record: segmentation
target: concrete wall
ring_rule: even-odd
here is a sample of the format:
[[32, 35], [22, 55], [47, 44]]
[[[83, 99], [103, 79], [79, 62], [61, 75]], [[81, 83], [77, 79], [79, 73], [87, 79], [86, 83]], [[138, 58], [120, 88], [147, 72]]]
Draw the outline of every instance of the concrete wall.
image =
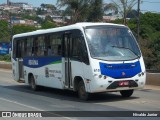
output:
[[147, 73], [147, 77], [146, 84], [151, 85], [155, 85], [160, 86], [160, 73]]
[[[149, 85], [153, 85], [160, 86], [160, 73], [147, 73], [147, 77], [146, 84]], [[0, 62], [0, 68], [5, 69], [12, 69], [11, 63], [9, 62]]]
[[6, 62], [0, 61], [0, 68], [5, 69], [12, 69], [12, 63], [10, 62]]

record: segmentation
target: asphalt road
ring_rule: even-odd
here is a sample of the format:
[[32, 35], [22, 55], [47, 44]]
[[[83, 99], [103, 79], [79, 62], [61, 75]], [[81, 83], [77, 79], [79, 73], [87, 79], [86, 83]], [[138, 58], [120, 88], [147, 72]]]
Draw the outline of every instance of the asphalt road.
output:
[[[12, 76], [11, 71], [7, 70], [0, 69], [0, 111], [46, 111], [45, 113], [56, 117], [53, 118], [60, 120], [62, 119], [66, 120], [77, 119], [75, 120], [83, 119], [87, 119], [85, 120], [92, 119], [90, 120], [96, 119], [94, 120], [99, 119], [99, 120], [103, 119], [106, 120], [108, 118], [104, 117], [99, 117], [102, 115], [98, 113], [97, 112], [97, 117], [93, 117], [95, 113], [92, 114], [91, 117], [77, 117], [76, 114], [81, 114], [74, 111], [130, 111], [160, 111], [160, 86], [146, 86], [146, 88], [142, 90], [139, 90], [135, 91], [131, 98], [122, 98], [120, 94], [117, 91], [117, 93], [95, 94], [92, 98], [92, 100], [86, 102], [78, 99], [77, 94], [71, 91], [67, 91], [48, 88], [41, 87], [40, 91], [35, 92], [31, 90], [30, 87], [24, 84], [15, 82], [12, 78]], [[70, 112], [70, 116], [65, 116], [65, 115], [53, 112], [47, 112], [47, 111], [73, 111], [75, 112]], [[128, 119], [127, 117], [113, 117], [108, 119], [114, 119], [112, 120], [118, 119], [116, 120], [123, 119]], [[159, 120], [156, 117], [152, 118], [148, 117], [144, 119], [147, 120], [155, 119]], [[135, 119], [138, 120], [142, 118], [138, 117], [133, 117], [129, 119]], [[44, 119], [54, 119], [52, 118], [46, 117], [48, 118], [41, 118]], [[4, 120], [9, 118], [0, 118], [0, 119]], [[17, 118], [11, 119], [13, 120], [17, 120]], [[31, 118], [34, 119], [36, 118]]]

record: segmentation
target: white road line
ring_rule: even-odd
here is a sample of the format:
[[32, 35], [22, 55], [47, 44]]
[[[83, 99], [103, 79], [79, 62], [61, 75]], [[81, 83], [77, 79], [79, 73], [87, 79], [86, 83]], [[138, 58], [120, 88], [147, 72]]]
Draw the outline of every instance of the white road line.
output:
[[17, 101], [13, 101], [3, 98], [0, 97], [0, 100], [6, 101], [12, 103], [23, 106], [33, 109], [40, 111], [45, 111], [41, 109], [40, 109], [30, 106], [16, 102]]
[[[12, 103], [26, 107], [37, 110], [38, 111], [45, 111], [45, 110], [34, 107], [30, 106], [20, 103], [19, 103], [15, 101], [13, 101], [3, 98], [0, 97], [0, 100], [6, 101]], [[49, 112], [45, 112], [51, 114], [61, 117], [62, 117], [69, 120], [74, 120], [71, 118], [67, 117], [57, 114]]]

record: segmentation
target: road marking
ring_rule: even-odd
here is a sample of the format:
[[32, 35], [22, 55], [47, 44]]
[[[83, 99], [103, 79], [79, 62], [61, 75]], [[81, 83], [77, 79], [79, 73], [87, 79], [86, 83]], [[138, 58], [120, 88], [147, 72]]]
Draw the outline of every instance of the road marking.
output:
[[43, 111], [47, 113], [55, 115], [59, 117], [62, 117], [69, 120], [74, 120], [72, 118], [66, 117], [55, 113], [47, 112], [45, 110], [34, 107], [20, 103], [19, 103], [15, 101], [13, 101], [3, 98], [0, 97], [0, 100], [6, 101], [12, 103], [26, 107], [40, 111]]
[[0, 100], [6, 101], [12, 103], [16, 104], [27, 107], [33, 109], [40, 111], [45, 111], [41, 109], [40, 109], [30, 106], [16, 102], [17, 101], [13, 101], [3, 98], [0, 97]]

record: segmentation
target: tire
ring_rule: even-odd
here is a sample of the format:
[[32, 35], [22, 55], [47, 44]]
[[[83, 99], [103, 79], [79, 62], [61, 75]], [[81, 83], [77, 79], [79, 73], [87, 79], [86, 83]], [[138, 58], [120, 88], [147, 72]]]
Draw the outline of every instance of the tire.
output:
[[35, 82], [34, 76], [32, 76], [34, 75], [30, 76], [30, 85], [31, 89], [35, 91], [38, 90], [38, 87]]
[[89, 100], [90, 96], [91, 95], [87, 92], [86, 91], [85, 86], [83, 81], [80, 81], [78, 85], [78, 95], [81, 100], [86, 100], [84, 101]]
[[131, 96], [133, 94], [134, 90], [122, 90], [124, 91], [120, 91], [120, 93], [122, 96], [123, 97], [127, 98]]

